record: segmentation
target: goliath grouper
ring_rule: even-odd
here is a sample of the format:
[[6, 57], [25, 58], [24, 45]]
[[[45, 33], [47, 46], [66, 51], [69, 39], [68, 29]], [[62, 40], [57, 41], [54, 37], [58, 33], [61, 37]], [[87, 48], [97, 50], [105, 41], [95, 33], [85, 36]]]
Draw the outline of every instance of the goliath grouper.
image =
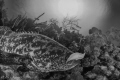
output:
[[0, 31], [3, 33], [0, 33], [1, 37], [0, 42], [0, 47], [1, 51], [3, 51], [10, 54], [10, 53], [14, 53], [18, 55], [24, 56], [28, 55], [32, 59], [26, 66], [30, 68], [32, 70], [36, 70], [42, 72], [46, 72], [61, 71], [65, 71], [71, 69], [77, 65], [79, 64], [79, 60], [83, 58], [85, 54], [86, 53], [79, 53], [77, 52], [75, 53], [70, 50], [61, 44], [50, 38], [44, 35], [38, 33], [28, 32], [14, 32], [9, 29], [10, 28], [4, 27], [0, 27]]

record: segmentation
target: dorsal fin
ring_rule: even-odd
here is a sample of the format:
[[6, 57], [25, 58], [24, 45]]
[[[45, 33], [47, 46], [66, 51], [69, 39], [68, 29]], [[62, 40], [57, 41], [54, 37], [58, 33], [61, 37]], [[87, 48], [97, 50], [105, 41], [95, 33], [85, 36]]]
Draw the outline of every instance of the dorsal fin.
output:
[[29, 31], [23, 31], [19, 32], [15, 32], [18, 34], [39, 34], [39, 32]]

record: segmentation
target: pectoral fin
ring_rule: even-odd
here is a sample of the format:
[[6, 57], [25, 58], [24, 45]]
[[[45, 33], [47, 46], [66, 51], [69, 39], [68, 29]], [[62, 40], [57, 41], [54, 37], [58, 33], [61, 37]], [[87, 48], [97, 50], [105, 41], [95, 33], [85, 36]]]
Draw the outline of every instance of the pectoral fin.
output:
[[83, 59], [85, 55], [85, 52], [84, 54], [76, 52], [76, 53], [71, 54], [71, 55], [68, 57], [67, 62], [71, 60], [76, 60]]

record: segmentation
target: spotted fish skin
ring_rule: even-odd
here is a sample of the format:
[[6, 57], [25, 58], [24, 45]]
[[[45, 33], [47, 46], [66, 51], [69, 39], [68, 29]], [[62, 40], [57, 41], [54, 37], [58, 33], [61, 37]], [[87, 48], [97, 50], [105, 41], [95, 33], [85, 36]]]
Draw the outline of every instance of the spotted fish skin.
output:
[[13, 32], [11, 35], [3, 37], [2, 39], [1, 37], [1, 42], [0, 40], [2, 46], [1, 50], [8, 53], [15, 53], [19, 55], [27, 55], [31, 56], [31, 57], [33, 61], [30, 63], [32, 63], [32, 67], [31, 64], [28, 65], [31, 69], [36, 70], [36, 69], [42, 72], [60, 71], [64, 71], [70, 69], [74, 67], [78, 64], [75, 60], [68, 62], [66, 62], [68, 58], [72, 53], [73, 55], [73, 52], [64, 46], [59, 43], [48, 37], [37, 33], [25, 32], [21, 32], [17, 33]]
[[8, 27], [4, 26], [0, 26], [0, 38], [4, 36], [9, 36], [9, 33], [10, 35], [13, 31]]
[[[4, 26], [0, 26], [0, 51], [2, 47], [3, 46], [1, 42], [2, 38], [3, 38], [10, 35], [11, 33], [15, 33], [8, 27]], [[4, 51], [3, 50], [3, 52], [4, 52]]]
[[[29, 56], [22, 56], [17, 54], [11, 53], [7, 53], [0, 50], [0, 64], [5, 65], [25, 65], [23, 64], [29, 63], [31, 59], [30, 60]], [[29, 59], [29, 62], [28, 61]], [[26, 62], [27, 63], [25, 63], [25, 62]]]

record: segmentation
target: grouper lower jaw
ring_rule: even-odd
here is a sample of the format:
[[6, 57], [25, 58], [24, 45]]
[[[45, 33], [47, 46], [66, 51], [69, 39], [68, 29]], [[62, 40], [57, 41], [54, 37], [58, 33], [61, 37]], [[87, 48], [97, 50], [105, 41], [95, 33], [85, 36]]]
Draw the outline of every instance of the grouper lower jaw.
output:
[[68, 58], [66, 62], [67, 63], [72, 60], [79, 60], [84, 58], [85, 54], [84, 52], [84, 54], [77, 52], [72, 54], [68, 57]]

